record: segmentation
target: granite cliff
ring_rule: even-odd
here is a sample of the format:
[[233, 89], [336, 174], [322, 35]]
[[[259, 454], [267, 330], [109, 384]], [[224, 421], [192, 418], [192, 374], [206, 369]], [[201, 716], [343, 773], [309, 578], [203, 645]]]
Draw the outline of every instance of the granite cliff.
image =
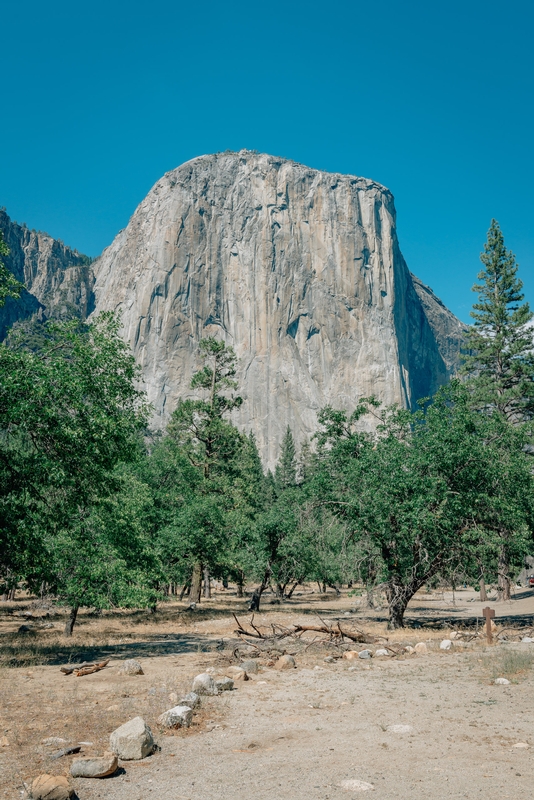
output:
[[164, 175], [139, 205], [128, 225], [90, 268], [75, 260], [80, 257], [65, 248], [55, 251], [48, 237], [40, 241], [25, 233], [16, 258], [31, 293], [48, 314], [69, 303], [83, 316], [94, 310], [121, 310], [125, 335], [142, 367], [145, 387], [155, 410], [155, 425], [164, 424], [180, 397], [190, 396], [190, 376], [199, 367], [197, 342], [211, 334], [231, 344], [238, 354], [240, 393], [245, 401], [234, 418], [242, 429], [254, 431], [264, 462], [272, 467], [278, 456], [280, 442], [288, 424], [299, 442], [316, 430], [316, 412], [326, 404], [352, 409], [359, 397], [374, 394], [383, 402], [413, 406], [418, 399], [435, 391], [455, 371], [464, 327], [407, 268], [396, 237], [394, 199], [385, 187], [364, 178], [318, 171], [284, 159], [248, 151], [201, 156]]
[[12, 221], [4, 210], [0, 208], [0, 228], [10, 252], [3, 260], [7, 268], [27, 287], [19, 301], [8, 299], [4, 308], [0, 310], [0, 341], [4, 338], [8, 329], [16, 322], [36, 315], [49, 317], [64, 318], [78, 317], [84, 319], [92, 310], [92, 290], [93, 276], [89, 259], [42, 232], [29, 229]]

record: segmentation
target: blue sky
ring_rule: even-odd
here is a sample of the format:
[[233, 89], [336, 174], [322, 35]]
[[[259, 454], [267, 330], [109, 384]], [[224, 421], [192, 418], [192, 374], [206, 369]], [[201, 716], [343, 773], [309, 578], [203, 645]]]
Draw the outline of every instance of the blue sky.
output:
[[137, 204], [164, 172], [197, 155], [224, 150], [255, 149], [291, 158], [316, 168], [365, 176], [385, 184], [395, 194], [400, 244], [410, 269], [429, 285], [466, 322], [474, 297], [470, 290], [480, 265], [478, 259], [492, 216], [500, 221], [507, 245], [516, 253], [528, 300], [534, 302], [534, 184], [533, 149], [534, 95], [533, 0], [450, 0], [386, 0], [251, 2], [149, 2], [21, 0], [3, 6], [0, 29], [0, 201], [12, 218], [52, 234], [89, 255], [97, 255], [127, 223]]

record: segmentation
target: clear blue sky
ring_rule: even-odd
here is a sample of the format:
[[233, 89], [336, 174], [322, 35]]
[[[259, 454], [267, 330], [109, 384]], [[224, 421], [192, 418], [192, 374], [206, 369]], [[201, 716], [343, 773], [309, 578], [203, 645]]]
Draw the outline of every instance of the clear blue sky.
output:
[[362, 175], [385, 184], [395, 194], [401, 247], [411, 270], [431, 286], [453, 311], [467, 321], [473, 297], [470, 289], [479, 268], [478, 258], [492, 216], [499, 220], [508, 246], [516, 252], [529, 301], [534, 302], [534, 182], [533, 149], [534, 95], [534, 0], [361, 0], [241, 2], [118, 1], [23, 0], [3, 4], [0, 20], [0, 202], [14, 219], [52, 234], [89, 255], [97, 255], [127, 223], [137, 204], [164, 172], [197, 155], [228, 149], [255, 149], [291, 158], [316, 168]]

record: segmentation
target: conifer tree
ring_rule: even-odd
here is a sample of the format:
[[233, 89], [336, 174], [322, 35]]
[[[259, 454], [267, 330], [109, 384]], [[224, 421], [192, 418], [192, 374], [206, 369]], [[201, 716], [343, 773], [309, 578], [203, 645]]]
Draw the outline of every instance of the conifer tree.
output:
[[282, 441], [280, 458], [275, 469], [275, 482], [278, 489], [283, 490], [289, 487], [296, 485], [297, 473], [297, 467], [296, 450], [292, 433], [289, 425]]
[[506, 249], [502, 232], [497, 221], [492, 221], [480, 260], [485, 268], [478, 273], [479, 282], [472, 287], [480, 296], [471, 313], [474, 323], [467, 333], [467, 351], [464, 355], [462, 373], [469, 377], [468, 385], [470, 389], [473, 407], [479, 409], [496, 409], [510, 421], [516, 423], [532, 418], [534, 411], [534, 329], [529, 325], [534, 315], [524, 300], [523, 285], [517, 274], [518, 267], [513, 253]]
[[[16, 299], [20, 297], [21, 292], [24, 287], [5, 266], [0, 259], [0, 308], [4, 306], [6, 299], [9, 297]], [[9, 255], [9, 249], [6, 245], [2, 231], [0, 231], [0, 257]]]

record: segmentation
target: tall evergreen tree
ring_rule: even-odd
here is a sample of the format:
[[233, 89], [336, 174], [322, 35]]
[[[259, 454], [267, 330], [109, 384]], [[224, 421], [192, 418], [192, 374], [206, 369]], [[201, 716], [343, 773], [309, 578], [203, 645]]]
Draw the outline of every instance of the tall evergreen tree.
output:
[[464, 355], [462, 373], [469, 377], [468, 385], [471, 391], [472, 405], [479, 409], [496, 409], [510, 421], [517, 423], [531, 418], [534, 413], [534, 329], [529, 325], [534, 315], [524, 297], [522, 281], [516, 276], [518, 268], [514, 254], [505, 247], [504, 238], [498, 223], [493, 219], [480, 259], [485, 268], [478, 273], [479, 282], [472, 287], [480, 296], [471, 313], [474, 323], [467, 333], [467, 351]]
[[297, 479], [297, 465], [296, 450], [292, 433], [290, 427], [288, 426], [281, 445], [281, 454], [275, 469], [275, 482], [279, 490], [283, 490], [289, 487], [296, 485]]

